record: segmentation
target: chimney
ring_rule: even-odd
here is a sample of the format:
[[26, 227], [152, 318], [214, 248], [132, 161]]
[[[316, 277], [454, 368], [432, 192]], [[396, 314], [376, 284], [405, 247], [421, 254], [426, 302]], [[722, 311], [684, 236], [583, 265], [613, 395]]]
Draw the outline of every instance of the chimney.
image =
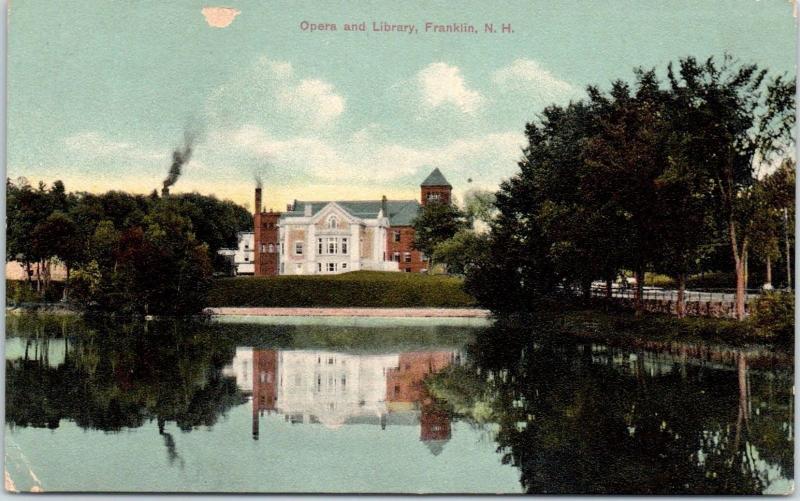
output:
[[255, 213], [261, 213], [262, 211], [262, 188], [260, 187], [256, 187], [255, 190]]
[[293, 210], [293, 205], [291, 204], [287, 204], [286, 207], [286, 211], [288, 212], [292, 212]]
[[312, 215], [312, 205], [307, 203], [304, 207], [304, 216], [309, 217]]
[[383, 217], [389, 218], [388, 207], [388, 203], [387, 198], [384, 194], [382, 197], [381, 204], [381, 210], [383, 214]]
[[162, 188], [161, 194], [162, 198], [165, 198], [169, 196], [169, 188], [165, 186], [165, 187]]

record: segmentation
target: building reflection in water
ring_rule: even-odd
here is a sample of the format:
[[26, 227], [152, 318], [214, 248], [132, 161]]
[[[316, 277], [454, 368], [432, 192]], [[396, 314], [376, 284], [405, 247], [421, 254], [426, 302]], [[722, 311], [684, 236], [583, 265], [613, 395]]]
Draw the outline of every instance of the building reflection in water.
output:
[[419, 425], [421, 439], [433, 454], [438, 455], [451, 436], [450, 414], [440, 407], [427, 391], [424, 382], [425, 378], [461, 361], [461, 354], [455, 351], [410, 352], [397, 354], [374, 354], [362, 355], [328, 351], [268, 350], [239, 347], [230, 365], [225, 368], [226, 375], [235, 376], [240, 391], [251, 395], [252, 413], [252, 437], [257, 441], [259, 437], [259, 418], [265, 414], [279, 413], [290, 423], [321, 424], [332, 429], [351, 424], [372, 424], [382, 426]]

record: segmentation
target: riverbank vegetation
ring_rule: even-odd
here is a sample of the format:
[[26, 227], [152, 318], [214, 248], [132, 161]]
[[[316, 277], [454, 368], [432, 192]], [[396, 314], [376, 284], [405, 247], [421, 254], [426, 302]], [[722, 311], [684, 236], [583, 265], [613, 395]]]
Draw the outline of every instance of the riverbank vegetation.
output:
[[463, 290], [461, 279], [447, 276], [389, 272], [358, 271], [335, 275], [257, 277], [243, 277], [219, 279], [214, 281], [208, 295], [208, 307], [236, 306], [287, 307], [469, 307], [475, 305], [475, 299]]
[[[154, 191], [149, 197], [114, 191], [98, 195], [83, 192], [68, 193], [60, 180], [49, 187], [42, 183], [34, 188], [24, 178], [15, 181], [7, 180], [7, 261], [16, 261], [25, 271], [28, 283], [7, 284], [8, 297], [19, 302], [53, 300], [57, 294], [67, 302], [98, 311], [132, 314], [182, 314], [199, 312], [205, 305], [205, 296], [211, 282], [212, 268], [218, 249], [237, 245], [237, 231], [252, 230], [252, 217], [247, 210], [231, 202], [193, 193], [160, 197]], [[46, 273], [55, 262], [66, 268], [66, 281], [58, 286]]]
[[[745, 297], [751, 266], [764, 267], [765, 281], [772, 282], [781, 273], [784, 286], [790, 287], [793, 249], [795, 163], [791, 160], [795, 119], [795, 81], [725, 56], [722, 60], [685, 58], [660, 73], [655, 70], [636, 69], [634, 82], [616, 81], [608, 91], [589, 86], [586, 97], [564, 106], [550, 105], [525, 130], [528, 141], [517, 174], [502, 183], [492, 202], [495, 208], [485, 246], [475, 246], [463, 238], [467, 290], [495, 312], [529, 311], [539, 296], [556, 294], [589, 296], [592, 282], [604, 281], [610, 296], [612, 282], [628, 269], [636, 276], [636, 307], [642, 311], [642, 289], [646, 271], [670, 276], [678, 290], [678, 314], [682, 317], [687, 276], [712, 271], [732, 271], [736, 318], [745, 318]], [[442, 255], [459, 256], [452, 247], [442, 249]]]
[[425, 386], [442, 410], [479, 428], [491, 430], [504, 463], [519, 467], [521, 484], [529, 494], [676, 494], [763, 493], [775, 478], [785, 478], [789, 487], [794, 473], [792, 427], [794, 417], [792, 356], [776, 360], [769, 351], [737, 350], [705, 343], [697, 347], [681, 343], [666, 343], [660, 346], [617, 347], [599, 342], [584, 342], [543, 335], [538, 324], [514, 327], [498, 324], [483, 331], [464, 351], [463, 362], [427, 377]]
[[629, 344], [645, 340], [671, 342], [718, 343], [736, 346], [752, 343], [765, 344], [791, 353], [794, 337], [794, 295], [790, 293], [766, 293], [751, 301], [749, 310], [751, 314], [743, 321], [730, 318], [684, 317], [662, 314], [639, 315], [615, 303], [610, 303], [600, 298], [586, 299], [557, 297], [539, 297], [531, 311], [510, 313], [497, 316], [497, 321], [514, 329], [523, 329], [527, 326], [537, 326], [537, 332], [558, 337], [584, 338], [609, 343]]

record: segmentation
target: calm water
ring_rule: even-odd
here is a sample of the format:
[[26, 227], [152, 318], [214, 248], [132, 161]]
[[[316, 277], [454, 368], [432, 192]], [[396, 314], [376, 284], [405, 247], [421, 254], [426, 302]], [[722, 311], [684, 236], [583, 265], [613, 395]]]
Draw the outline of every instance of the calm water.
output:
[[621, 348], [499, 326], [391, 324], [386, 321], [322, 324], [287, 318], [283, 324], [234, 321], [200, 324], [151, 323], [130, 325], [13, 316], [7, 320], [5, 453], [7, 473], [18, 490], [71, 491], [328, 492], [577, 493], [786, 493], [793, 484], [793, 381], [791, 357], [753, 348], [739, 351], [719, 346], [660, 344]]

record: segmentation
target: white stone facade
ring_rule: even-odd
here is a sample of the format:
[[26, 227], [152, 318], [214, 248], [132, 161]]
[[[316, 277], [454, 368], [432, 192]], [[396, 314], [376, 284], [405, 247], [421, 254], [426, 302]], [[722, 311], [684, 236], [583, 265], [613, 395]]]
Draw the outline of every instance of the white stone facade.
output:
[[398, 264], [392, 261], [385, 261], [388, 221], [381, 210], [375, 217], [359, 217], [355, 216], [335, 202], [330, 202], [313, 214], [310, 204], [298, 209], [303, 210], [303, 214], [280, 218], [279, 226], [280, 255], [279, 260], [279, 275], [300, 275], [333, 274], [362, 270], [389, 271], [399, 271]]

